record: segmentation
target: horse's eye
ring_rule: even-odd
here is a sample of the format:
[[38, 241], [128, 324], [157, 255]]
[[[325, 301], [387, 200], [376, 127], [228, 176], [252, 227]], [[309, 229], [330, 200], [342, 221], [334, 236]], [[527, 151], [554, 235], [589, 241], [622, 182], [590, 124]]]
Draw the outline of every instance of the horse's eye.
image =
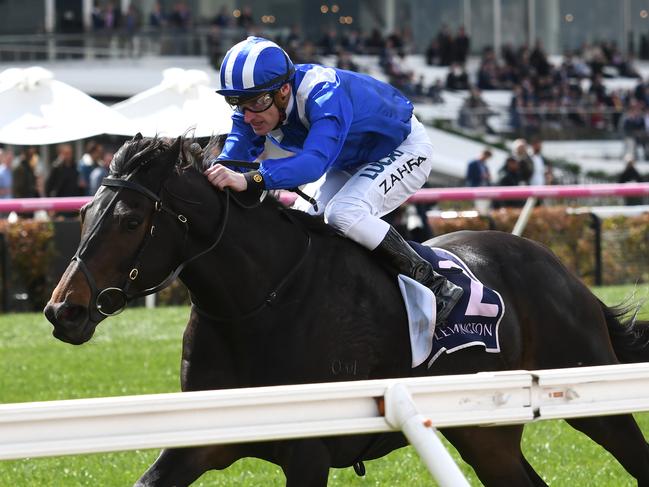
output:
[[133, 231], [137, 229], [140, 224], [140, 220], [133, 218], [129, 218], [126, 222], [126, 229], [129, 231]]

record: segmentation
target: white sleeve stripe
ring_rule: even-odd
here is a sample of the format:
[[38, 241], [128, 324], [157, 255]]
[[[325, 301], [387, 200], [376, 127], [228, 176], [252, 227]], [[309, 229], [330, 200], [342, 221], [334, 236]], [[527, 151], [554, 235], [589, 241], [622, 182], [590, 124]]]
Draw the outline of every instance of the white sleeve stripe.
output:
[[310, 124], [306, 117], [305, 108], [306, 102], [309, 96], [317, 84], [325, 82], [336, 83], [337, 81], [337, 77], [334, 69], [316, 65], [307, 72], [301, 82], [296, 92], [296, 96], [298, 115], [302, 123], [306, 128], [310, 128]]
[[244, 89], [255, 87], [254, 76], [254, 70], [257, 59], [262, 50], [266, 48], [276, 46], [275, 43], [268, 41], [264, 41], [255, 44], [250, 50], [247, 56], [243, 67], [242, 80]]
[[229, 89], [233, 88], [233, 72], [235, 63], [238, 56], [241, 51], [245, 46], [248, 42], [245, 40], [239, 43], [232, 48], [230, 52], [225, 70], [225, 79], [224, 88]]

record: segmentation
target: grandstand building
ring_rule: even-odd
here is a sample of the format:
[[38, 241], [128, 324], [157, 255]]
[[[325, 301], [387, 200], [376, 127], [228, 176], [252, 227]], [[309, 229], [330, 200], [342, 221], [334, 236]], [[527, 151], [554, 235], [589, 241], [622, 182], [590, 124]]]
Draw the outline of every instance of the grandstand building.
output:
[[[279, 30], [298, 25], [304, 34], [312, 38], [329, 29], [370, 31], [375, 28], [387, 33], [397, 30], [411, 30], [415, 49], [423, 50], [432, 37], [445, 25], [454, 30], [463, 25], [470, 37], [473, 54], [488, 46], [498, 47], [504, 44], [532, 44], [540, 39], [550, 54], [561, 54], [567, 49], [575, 49], [584, 44], [604, 40], [613, 41], [625, 51], [640, 51], [649, 31], [649, 8], [644, 0], [623, 0], [615, 2], [608, 0], [401, 0], [248, 0], [244, 1], [230, 0], [161, 0], [160, 4], [164, 12], [172, 13], [178, 4], [185, 4], [195, 26], [209, 25], [222, 10], [233, 16], [233, 25], [237, 25], [250, 12], [255, 28]], [[43, 33], [76, 33], [89, 32], [96, 28], [94, 16], [98, 10], [114, 7], [118, 15], [126, 16], [130, 11], [136, 12], [142, 27], [151, 28], [150, 16], [157, 2], [153, 0], [35, 0], [28, 2], [20, 0], [0, 0], [0, 36]], [[11, 40], [6, 38], [0, 42], [4, 51]]]

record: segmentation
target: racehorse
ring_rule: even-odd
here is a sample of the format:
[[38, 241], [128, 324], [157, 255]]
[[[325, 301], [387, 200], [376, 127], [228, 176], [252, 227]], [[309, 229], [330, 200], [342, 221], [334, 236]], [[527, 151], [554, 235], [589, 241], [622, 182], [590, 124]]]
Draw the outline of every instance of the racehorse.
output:
[[[412, 369], [406, 310], [394, 276], [380, 266], [368, 251], [337, 233], [320, 219], [287, 208], [272, 196], [245, 202], [245, 194], [214, 189], [202, 174], [202, 163], [187, 147], [191, 141], [136, 137], [125, 143], [115, 156], [102, 188], [81, 211], [82, 229], [80, 246], [44, 309], [58, 339], [77, 345], [89, 341], [101, 320], [122, 310], [130, 300], [161, 289], [178, 275], [189, 290], [193, 304], [183, 339], [181, 382], [183, 391], [334, 381], [468, 373], [514, 369], [541, 369], [601, 365], [649, 360], [649, 323], [631, 319], [623, 308], [608, 308], [544, 246], [527, 239], [492, 231], [462, 231], [443, 235], [425, 243], [454, 252], [466, 262], [478, 279], [501, 294], [507, 306], [499, 329], [501, 353], [488, 353], [475, 346], [442, 357], [429, 368], [426, 363]], [[393, 433], [165, 449], [135, 485], [140, 486], [186, 486], [210, 469], [223, 469], [242, 457], [258, 457], [282, 467], [288, 486], [326, 486], [330, 467], [360, 466], [363, 460], [378, 458], [407, 443], [402, 433]], [[499, 427], [459, 427], [442, 431], [486, 486], [535, 486], [546, 485], [521, 453], [522, 425]], [[649, 447], [631, 414], [566, 420], [569, 424], [604, 446], [642, 486], [649, 486]]]

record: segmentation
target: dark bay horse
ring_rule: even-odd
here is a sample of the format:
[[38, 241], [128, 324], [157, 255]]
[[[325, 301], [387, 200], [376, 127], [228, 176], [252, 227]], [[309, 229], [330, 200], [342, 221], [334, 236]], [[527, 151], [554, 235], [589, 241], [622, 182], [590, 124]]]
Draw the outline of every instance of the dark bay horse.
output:
[[[504, 233], [463, 231], [441, 236], [426, 243], [447, 249], [462, 257], [482, 283], [500, 292], [507, 306], [500, 328], [501, 352], [490, 354], [475, 346], [440, 358], [429, 370], [426, 363], [412, 370], [406, 313], [395, 278], [377, 264], [368, 251], [340, 236], [319, 220], [286, 208], [270, 196], [257, 205], [243, 201], [244, 195], [219, 191], [210, 186], [181, 139], [173, 141], [136, 137], [122, 147], [111, 163], [109, 178], [91, 202], [82, 209], [82, 233], [80, 247], [44, 309], [58, 339], [78, 345], [88, 341], [103, 318], [120, 311], [130, 299], [161, 289], [178, 274], [190, 291], [193, 304], [183, 340], [181, 383], [183, 391], [349, 380], [466, 373], [515, 369], [545, 369], [649, 361], [649, 323], [626, 318], [622, 310], [605, 306], [541, 244]], [[282, 467], [288, 486], [326, 486], [329, 468], [355, 465], [364, 460], [379, 457], [406, 444], [402, 433], [381, 434], [166, 449], [135, 485], [142, 486], [187, 486], [209, 469], [224, 469], [241, 457], [259, 457]], [[546, 485], [520, 452], [522, 425], [499, 427], [460, 427], [442, 431], [487, 486], [535, 486]], [[607, 449], [642, 486], [649, 486], [649, 448], [631, 414], [566, 420]]]

